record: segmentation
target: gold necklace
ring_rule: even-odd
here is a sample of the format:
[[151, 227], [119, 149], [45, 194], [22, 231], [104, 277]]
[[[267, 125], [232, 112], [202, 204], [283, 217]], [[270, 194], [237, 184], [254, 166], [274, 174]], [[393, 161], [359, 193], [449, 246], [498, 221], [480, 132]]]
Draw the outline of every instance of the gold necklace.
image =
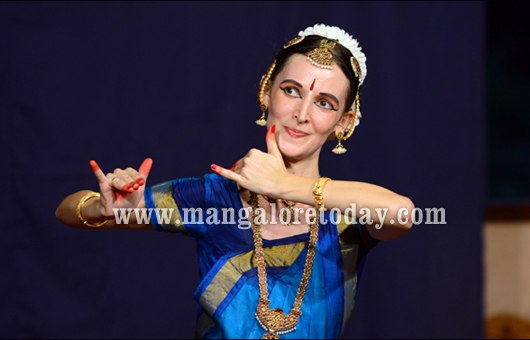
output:
[[[287, 215], [287, 211], [283, 209], [282, 212], [282, 221], [284, 221], [289, 225], [291, 225], [294, 218], [294, 207], [296, 203], [292, 201], [284, 200], [282, 200], [283, 204], [284, 204], [288, 207], [289, 215]], [[289, 218], [286, 217], [290, 216], [289, 217]]]
[[261, 225], [255, 224], [256, 211], [258, 207], [258, 197], [256, 193], [251, 192], [249, 202], [252, 208], [252, 214], [251, 218], [254, 238], [254, 247], [256, 263], [258, 274], [258, 282], [260, 293], [259, 300], [255, 316], [259, 323], [267, 332], [263, 335], [262, 339], [278, 339], [280, 335], [295, 331], [301, 312], [302, 302], [311, 276], [318, 237], [318, 229], [320, 222], [318, 214], [314, 222], [310, 227], [309, 244], [302, 276], [292, 308], [287, 316], [281, 308], [269, 309], [270, 302], [268, 298], [268, 289], [266, 269], [263, 248], [263, 242], [261, 234]]
[[[281, 221], [286, 223], [289, 225], [291, 225], [294, 218], [294, 207], [296, 204], [296, 202], [282, 199], [281, 201], [288, 209], [289, 213], [289, 217], [288, 219], [287, 211], [283, 209], [281, 211]], [[263, 197], [271, 204], [275, 202], [266, 196]]]

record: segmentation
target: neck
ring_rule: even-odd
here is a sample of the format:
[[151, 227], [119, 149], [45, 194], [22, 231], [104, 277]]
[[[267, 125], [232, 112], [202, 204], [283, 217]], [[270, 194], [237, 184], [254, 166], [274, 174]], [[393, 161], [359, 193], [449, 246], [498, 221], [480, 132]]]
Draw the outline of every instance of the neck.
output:
[[295, 175], [308, 178], [319, 178], [320, 176], [318, 164], [319, 156], [318, 152], [311, 156], [303, 159], [297, 160], [288, 159], [284, 158], [285, 165], [288, 172]]

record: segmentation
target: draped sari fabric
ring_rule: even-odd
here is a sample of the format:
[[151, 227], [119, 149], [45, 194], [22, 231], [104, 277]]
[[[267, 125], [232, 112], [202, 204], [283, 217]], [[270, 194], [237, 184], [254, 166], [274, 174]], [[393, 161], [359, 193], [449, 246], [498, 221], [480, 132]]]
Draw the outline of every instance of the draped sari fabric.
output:
[[[199, 306], [197, 317], [196, 336], [200, 338], [260, 338], [265, 332], [254, 318], [259, 296], [258, 280], [253, 251], [253, 237], [247, 215], [241, 214], [243, 207], [236, 183], [216, 174], [207, 174], [201, 177], [177, 179], [147, 188], [145, 192], [146, 207], [154, 209], [174, 209], [169, 219], [153, 214], [151, 220], [156, 229], [163, 231], [181, 232], [196, 239], [200, 271], [200, 282], [194, 294]], [[364, 226], [333, 223], [327, 211], [324, 216], [327, 222], [321, 223], [312, 273], [302, 305], [302, 313], [295, 331], [279, 337], [284, 338], [339, 338], [352, 310], [358, 281], [365, 255], [378, 242], [368, 235]], [[291, 310], [303, 271], [309, 237], [309, 232], [298, 235], [272, 240], [263, 239], [271, 308], [281, 307], [286, 314]], [[234, 212], [233, 219], [223, 225], [212, 216], [222, 217], [230, 207]], [[189, 208], [202, 208], [203, 216], [198, 215], [197, 211], [190, 213]]]

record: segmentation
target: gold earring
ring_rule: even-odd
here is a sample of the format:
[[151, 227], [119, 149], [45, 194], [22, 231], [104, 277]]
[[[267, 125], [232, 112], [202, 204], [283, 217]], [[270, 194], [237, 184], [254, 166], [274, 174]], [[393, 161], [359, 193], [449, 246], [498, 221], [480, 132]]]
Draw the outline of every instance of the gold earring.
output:
[[338, 154], [343, 154], [347, 152], [347, 149], [342, 145], [342, 141], [345, 141], [350, 138], [353, 133], [355, 129], [355, 123], [357, 116], [360, 112], [359, 99], [359, 88], [355, 98], [355, 108], [354, 115], [350, 123], [343, 132], [339, 132], [337, 135], [338, 143], [332, 151], [333, 153]]
[[[355, 122], [357, 115], [357, 109], [354, 114], [353, 118], [350, 123], [343, 132], [338, 132], [337, 134], [338, 144], [334, 147], [335, 148], [331, 151], [336, 154], [343, 154], [347, 152], [347, 149], [342, 145], [342, 141], [345, 141], [350, 138], [353, 133], [355, 129]], [[358, 101], [358, 96], [356, 96], [356, 100]], [[343, 126], [339, 124], [339, 126], [341, 126], [342, 127]]]
[[262, 112], [262, 113], [261, 117], [257, 120], [254, 122], [259, 126], [266, 126], [267, 122], [265, 112]]
[[347, 152], [347, 149], [343, 146], [341, 142], [343, 138], [343, 133], [341, 132], [339, 132], [337, 136], [338, 142], [338, 144], [334, 147], [332, 151], [335, 154], [339, 154], [337, 155], [343, 154]]
[[260, 86], [258, 93], [258, 100], [262, 113], [261, 117], [257, 120], [255, 122], [257, 125], [262, 126], [266, 126], [267, 121], [265, 112], [267, 111], [267, 105], [265, 104], [264, 97], [265, 90], [268, 86], [270, 89], [270, 78], [273, 71], [276, 65], [276, 60], [274, 60], [272, 64], [270, 66], [267, 72], [263, 77], [261, 81]]

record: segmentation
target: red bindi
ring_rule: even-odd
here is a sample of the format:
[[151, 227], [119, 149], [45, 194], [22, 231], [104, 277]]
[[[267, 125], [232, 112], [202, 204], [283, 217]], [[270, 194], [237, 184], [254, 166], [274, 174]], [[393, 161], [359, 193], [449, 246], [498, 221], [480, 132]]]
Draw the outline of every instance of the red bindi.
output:
[[310, 87], [311, 92], [312, 91], [314, 87], [315, 81], [317, 79], [314, 79]]

